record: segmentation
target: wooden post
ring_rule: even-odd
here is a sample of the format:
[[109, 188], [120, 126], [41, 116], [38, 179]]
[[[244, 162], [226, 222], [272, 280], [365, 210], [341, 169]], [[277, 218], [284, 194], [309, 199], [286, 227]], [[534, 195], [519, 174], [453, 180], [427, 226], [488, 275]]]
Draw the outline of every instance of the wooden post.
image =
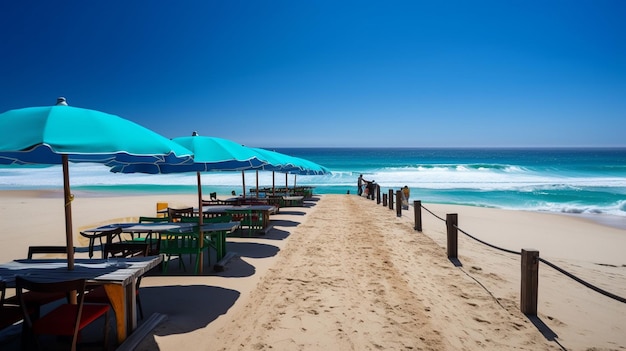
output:
[[539, 251], [534, 249], [521, 249], [521, 285], [520, 304], [521, 312], [527, 315], [537, 315], [538, 291], [538, 278], [539, 256]]
[[402, 193], [399, 189], [397, 192], [396, 190], [396, 211], [397, 217], [401, 217], [402, 215]]
[[383, 206], [387, 206], [387, 199], [388, 195], [387, 194], [383, 194], [382, 197], [382, 204]]
[[415, 201], [414, 202], [414, 211], [415, 225], [414, 230], [421, 232], [422, 232], [422, 226], [421, 205], [421, 201], [417, 200]]
[[388, 198], [389, 202], [389, 209], [393, 210], [394, 205], [393, 194], [393, 189], [389, 189], [389, 194]]
[[452, 258], [456, 259], [458, 256], [458, 231], [457, 227], [458, 223], [458, 214], [446, 214], [447, 238], [447, 252], [448, 258], [452, 259]]
[[381, 202], [381, 196], [380, 187], [377, 183], [376, 188], [376, 192], [377, 204], [380, 204]]

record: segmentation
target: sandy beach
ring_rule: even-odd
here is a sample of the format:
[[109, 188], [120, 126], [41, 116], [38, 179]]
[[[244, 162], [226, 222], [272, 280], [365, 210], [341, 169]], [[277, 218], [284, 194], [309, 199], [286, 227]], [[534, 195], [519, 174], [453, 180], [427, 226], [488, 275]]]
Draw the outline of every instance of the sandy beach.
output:
[[[305, 203], [304, 207], [284, 208], [271, 218], [275, 228], [264, 236], [228, 238], [227, 250], [238, 254], [226, 266], [223, 272], [216, 273], [207, 268], [202, 276], [153, 273], [143, 279], [141, 292], [145, 315], [160, 313], [168, 317], [143, 339], [136, 350], [399, 350], [626, 350], [626, 305], [589, 289], [544, 264], [540, 264], [538, 316], [529, 318], [519, 311], [520, 257], [488, 247], [459, 233], [459, 260], [451, 262], [446, 255], [446, 227], [442, 219], [449, 213], [457, 213], [461, 230], [493, 245], [515, 251], [525, 248], [538, 249], [541, 257], [601, 288], [622, 297], [626, 297], [626, 230], [610, 227], [579, 217], [554, 214], [503, 210], [463, 206], [424, 204], [435, 216], [423, 210], [423, 232], [414, 231], [413, 207], [398, 218], [395, 211], [356, 195], [323, 195]], [[64, 245], [63, 206], [59, 193], [21, 192], [1, 192], [0, 220], [4, 225], [0, 248], [1, 262], [24, 257], [29, 245]], [[77, 195], [72, 205], [76, 246], [85, 246], [77, 231], [99, 224], [132, 220], [138, 216], [154, 214], [156, 202], [168, 202], [174, 207], [196, 204], [195, 195], [158, 195], [126, 197]]]

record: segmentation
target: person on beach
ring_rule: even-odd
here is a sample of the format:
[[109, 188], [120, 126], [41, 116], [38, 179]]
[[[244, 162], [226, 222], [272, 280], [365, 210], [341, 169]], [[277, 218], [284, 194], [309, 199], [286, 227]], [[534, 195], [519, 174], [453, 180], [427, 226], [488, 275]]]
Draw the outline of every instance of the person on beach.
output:
[[401, 189], [402, 197], [402, 207], [404, 210], [408, 210], [409, 209], [409, 205], [410, 189], [406, 185]]
[[364, 183], [366, 183], [368, 182], [364, 179], [362, 174], [360, 174], [358, 178], [357, 184], [358, 186], [357, 194], [360, 196], [362, 196], [364, 189]]
[[376, 195], [376, 189], [378, 185], [375, 182], [375, 180], [370, 181], [372, 182], [367, 182], [367, 198], [370, 199], [374, 200]]

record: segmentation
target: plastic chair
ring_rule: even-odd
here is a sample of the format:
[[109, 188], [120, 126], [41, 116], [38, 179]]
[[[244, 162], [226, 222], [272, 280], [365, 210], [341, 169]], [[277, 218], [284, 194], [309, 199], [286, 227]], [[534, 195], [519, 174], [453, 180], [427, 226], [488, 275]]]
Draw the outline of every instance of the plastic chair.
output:
[[[147, 255], [155, 255], [159, 254], [160, 245], [159, 242], [158, 237], [153, 237], [154, 233], [148, 231], [145, 236], [141, 237], [141, 236], [134, 237], [134, 235], [132, 236], [130, 241], [136, 243], [145, 243], [149, 244], [149, 251]], [[159, 217], [139, 216], [139, 223], [164, 223], [169, 222], [169, 217]]]
[[119, 258], [140, 257], [144, 257], [149, 256], [150, 245], [146, 243], [124, 242], [120, 243], [106, 243], [104, 246], [105, 257]]
[[20, 306], [18, 305], [5, 304], [6, 285], [6, 281], [0, 281], [0, 330], [4, 329], [23, 319], [23, 312]]
[[186, 271], [182, 256], [186, 254], [195, 255], [195, 264], [194, 273], [197, 274], [200, 263], [200, 253], [203, 249], [199, 243], [200, 235], [197, 227], [195, 227], [193, 231], [182, 232], [174, 231], [169, 231], [161, 234], [161, 253], [164, 254], [165, 258], [163, 265], [163, 273], [167, 273], [168, 266], [170, 261], [173, 256], [179, 258], [179, 267], [182, 267]]
[[[38, 282], [32, 281], [17, 275], [16, 280], [17, 295], [20, 300], [24, 317], [24, 332], [35, 336], [50, 335], [72, 337], [71, 350], [75, 351], [80, 332], [86, 327], [101, 317], [105, 317], [104, 338], [105, 349], [108, 349], [109, 312], [110, 308], [108, 304], [84, 304], [85, 280], [81, 279], [56, 282]], [[33, 292], [55, 293], [72, 294], [77, 294], [77, 304], [62, 304], [39, 318], [34, 320], [30, 318], [27, 305], [23, 299], [25, 290]], [[38, 337], [33, 338], [39, 349]]]
[[157, 202], [156, 205], [156, 216], [161, 218], [166, 216], [166, 213], [162, 212], [166, 210], [169, 206], [167, 202]]
[[80, 232], [81, 235], [89, 239], [89, 258], [92, 258], [95, 244], [95, 240], [98, 239], [100, 244], [100, 247], [102, 251], [102, 258], [105, 258], [102, 237], [107, 237], [106, 242], [112, 242], [116, 236], [121, 242], [121, 238], [122, 228], [117, 227], [113, 229], [105, 230], [89, 233], [84, 232]]
[[[31, 310], [34, 319], [40, 315], [41, 306], [63, 299], [67, 297], [65, 294], [59, 293], [53, 294], [55, 293], [35, 292], [24, 292], [24, 300]], [[30, 246], [28, 250], [27, 258], [32, 260], [35, 255], [60, 254], [67, 254], [67, 250], [66, 246]], [[19, 305], [20, 303], [17, 295], [4, 299], [5, 304]]]
[[[150, 248], [148, 244], [143, 243], [106, 243], [104, 250], [106, 257], [120, 258], [125, 257], [137, 257], [148, 256], [149, 250]], [[85, 302], [92, 303], [103, 303], [108, 304], [110, 301], [103, 286], [97, 286], [85, 295]], [[139, 291], [141, 280], [141, 275], [135, 283], [136, 297], [136, 301], [139, 313], [140, 319], [144, 318], [142, 306]]]
[[188, 207], [190, 208], [176, 209], [172, 208], [168, 208], [168, 213], [169, 221], [172, 222], [179, 222], [182, 217], [192, 217], [194, 216], [194, 212], [192, 207]]
[[[209, 262], [211, 261], [211, 257], [210, 248], [213, 248], [218, 254], [219, 252], [217, 248], [218, 242], [218, 232], [212, 232], [208, 238], [204, 233], [204, 246], [207, 250], [207, 257]], [[202, 223], [209, 223], [230, 222], [231, 216], [227, 215], [222, 215], [224, 216], [209, 218], [204, 218]], [[190, 218], [181, 218], [181, 223], [199, 223], [199, 217], [192, 217]], [[194, 229], [199, 236], [200, 234], [199, 228], [194, 228]]]
[[[41, 255], [54, 254], [67, 254], [67, 247], [65, 246], [29, 246], [27, 257], [29, 259], [33, 259], [33, 256], [36, 255], [43, 254]], [[73, 248], [74, 252], [75, 254], [75, 248]]]
[[139, 219], [139, 223], [154, 223], [169, 222], [169, 218], [167, 217], [156, 217], [140, 216]]
[[248, 227], [248, 236], [252, 236], [253, 231], [259, 230], [263, 229], [262, 215], [256, 211], [250, 210], [227, 210], [226, 212], [231, 215], [234, 220], [240, 221], [241, 227], [245, 226]]

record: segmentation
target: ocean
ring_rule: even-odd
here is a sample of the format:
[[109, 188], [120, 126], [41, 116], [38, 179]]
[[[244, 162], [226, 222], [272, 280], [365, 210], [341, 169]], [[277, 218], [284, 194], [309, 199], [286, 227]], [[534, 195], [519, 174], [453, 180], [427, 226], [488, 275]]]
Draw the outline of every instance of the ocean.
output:
[[[411, 200], [434, 203], [457, 204], [508, 209], [555, 212], [572, 214], [617, 216], [626, 221], [626, 148], [484, 148], [480, 149], [466, 148], [278, 148], [274, 151], [311, 160], [331, 169], [332, 174], [315, 176], [275, 174], [267, 171], [258, 171], [258, 181], [255, 171], [245, 171], [246, 188], [270, 186], [299, 185], [315, 186], [315, 194], [355, 194], [358, 174], [379, 184], [383, 193], [407, 185], [411, 190]], [[196, 173], [162, 175], [114, 174], [101, 164], [70, 164], [70, 180], [73, 191], [88, 193], [196, 193]], [[62, 185], [60, 166], [34, 168], [0, 168], [0, 190], [37, 189], [60, 189]], [[203, 193], [216, 192], [230, 196], [231, 191], [242, 192], [242, 172], [212, 172], [202, 174]]]

